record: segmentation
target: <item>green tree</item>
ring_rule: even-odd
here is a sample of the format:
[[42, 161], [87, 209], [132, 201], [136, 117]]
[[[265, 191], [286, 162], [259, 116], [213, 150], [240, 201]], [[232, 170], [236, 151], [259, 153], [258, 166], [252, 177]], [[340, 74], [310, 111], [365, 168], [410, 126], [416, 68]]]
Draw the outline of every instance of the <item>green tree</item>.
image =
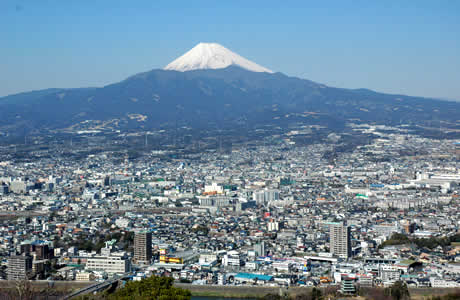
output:
[[203, 225], [201, 225], [197, 226], [198, 227], [192, 229], [192, 231], [196, 233], [200, 233], [200, 232], [204, 235], [208, 235], [209, 231], [209, 228]]
[[298, 300], [322, 300], [323, 298], [323, 296], [321, 290], [315, 287], [308, 292], [308, 293], [297, 295], [295, 299]]
[[321, 290], [316, 288], [317, 287], [314, 287], [311, 292], [311, 296], [312, 300], [318, 300], [322, 299], [322, 294]]
[[401, 281], [396, 281], [393, 285], [385, 290], [387, 295], [391, 296], [393, 299], [397, 300], [401, 300], [410, 299], [410, 294], [407, 286], [405, 282]]
[[263, 299], [266, 300], [282, 300], [282, 297], [280, 295], [276, 294], [268, 294], [264, 296]]
[[169, 277], [163, 277], [151, 276], [151, 277], [138, 281], [134, 281], [128, 282], [125, 286], [114, 293], [108, 296], [108, 300], [155, 300], [189, 300], [191, 297], [191, 293], [189, 290], [173, 287], [173, 279]]

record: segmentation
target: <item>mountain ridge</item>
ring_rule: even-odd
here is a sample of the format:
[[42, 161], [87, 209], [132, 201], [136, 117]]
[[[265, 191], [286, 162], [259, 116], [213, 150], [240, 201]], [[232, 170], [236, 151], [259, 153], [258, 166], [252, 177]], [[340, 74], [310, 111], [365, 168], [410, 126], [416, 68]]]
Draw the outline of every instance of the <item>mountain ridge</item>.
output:
[[[397, 124], [404, 122], [426, 125], [438, 120], [443, 120], [452, 124], [455, 128], [459, 127], [460, 103], [427, 98], [385, 94], [363, 89], [347, 89], [331, 87], [308, 80], [288, 76], [282, 73], [251, 72], [235, 65], [220, 69], [195, 70], [184, 72], [158, 69], [136, 74], [118, 82], [97, 88], [65, 89], [51, 89], [14, 95], [0, 98], [1, 117], [0, 122], [0, 132], [34, 132], [46, 130], [65, 130], [69, 128], [100, 128], [110, 130], [144, 128], [174, 127], [180, 125], [204, 128], [218, 124], [217, 126], [233, 126], [237, 124], [264, 124], [294, 122], [319, 123], [325, 126], [340, 128], [351, 119], [382, 124]], [[100, 124], [112, 124], [107, 127]]]

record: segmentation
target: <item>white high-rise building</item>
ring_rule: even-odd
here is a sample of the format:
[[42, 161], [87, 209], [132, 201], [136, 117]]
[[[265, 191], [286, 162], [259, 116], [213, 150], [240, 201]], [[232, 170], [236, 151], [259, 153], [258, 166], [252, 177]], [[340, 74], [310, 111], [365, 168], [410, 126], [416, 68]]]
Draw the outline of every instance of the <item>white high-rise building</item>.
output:
[[19, 256], [11, 256], [8, 258], [8, 262], [7, 275], [8, 280], [21, 280], [28, 279], [29, 274], [32, 270], [32, 257], [27, 255], [23, 256], [23, 255]]
[[265, 242], [264, 241], [260, 241], [262, 242], [256, 244], [255, 246], [254, 244], [254, 250], [257, 256], [265, 256], [266, 254], [265, 246]]
[[266, 204], [271, 202], [272, 201], [276, 201], [280, 199], [278, 190], [261, 190], [253, 193], [253, 200], [256, 201], [257, 204]]
[[342, 223], [330, 223], [330, 253], [337, 256], [341, 258], [348, 259], [351, 255], [351, 234], [350, 227], [345, 225]]
[[279, 222], [271, 220], [271, 221], [268, 222], [267, 226], [267, 230], [270, 232], [274, 231], [278, 231], [279, 229]]

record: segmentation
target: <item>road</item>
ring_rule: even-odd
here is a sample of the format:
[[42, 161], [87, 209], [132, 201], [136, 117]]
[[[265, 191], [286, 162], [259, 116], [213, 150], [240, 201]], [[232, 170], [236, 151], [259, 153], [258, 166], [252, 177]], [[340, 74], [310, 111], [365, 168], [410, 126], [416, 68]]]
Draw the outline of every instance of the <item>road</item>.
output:
[[85, 287], [70, 294], [61, 298], [61, 300], [65, 300], [74, 298], [75, 297], [87, 294], [96, 292], [107, 288], [119, 280], [124, 279], [130, 275], [130, 273], [126, 273], [120, 276], [118, 275], [110, 279], [103, 282], [98, 282], [92, 285]]

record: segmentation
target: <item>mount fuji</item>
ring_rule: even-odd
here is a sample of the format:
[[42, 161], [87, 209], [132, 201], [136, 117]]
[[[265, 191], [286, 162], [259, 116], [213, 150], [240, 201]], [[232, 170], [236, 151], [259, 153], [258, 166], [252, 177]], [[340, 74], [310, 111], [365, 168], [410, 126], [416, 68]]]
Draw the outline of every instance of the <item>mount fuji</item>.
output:
[[453, 132], [460, 136], [460, 102], [379, 93], [366, 89], [345, 89], [331, 87], [308, 80], [273, 72], [215, 43], [201, 43], [162, 69], [157, 69], [131, 76], [120, 82], [97, 88], [85, 88], [69, 89], [55, 88], [18, 94], [0, 98], [0, 134], [15, 135], [49, 132], [74, 132], [80, 130], [93, 130], [114, 131], [128, 129], [176, 128], [182, 126], [200, 129], [231, 128], [273, 125], [277, 128], [286, 128], [293, 124], [314, 124], [340, 131], [346, 123], [357, 122], [391, 125], [404, 123], [425, 128], [433, 128], [433, 122], [451, 127]]
[[231, 66], [237, 66], [246, 70], [254, 72], [262, 72], [273, 73], [272, 71], [253, 62], [233, 52], [219, 44], [215, 43], [200, 43], [186, 53], [169, 64], [163, 69], [168, 70], [173, 70], [182, 72], [187, 71], [203, 69], [222, 69]]

